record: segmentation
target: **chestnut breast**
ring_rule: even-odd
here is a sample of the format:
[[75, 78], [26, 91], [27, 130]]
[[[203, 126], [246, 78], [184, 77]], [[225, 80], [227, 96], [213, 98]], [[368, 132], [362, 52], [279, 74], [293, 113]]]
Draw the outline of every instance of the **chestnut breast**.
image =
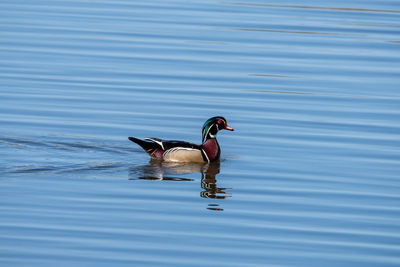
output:
[[201, 145], [203, 150], [206, 154], [210, 162], [211, 161], [218, 159], [220, 155], [220, 148], [218, 143], [216, 139], [212, 138], [213, 139], [209, 139]]

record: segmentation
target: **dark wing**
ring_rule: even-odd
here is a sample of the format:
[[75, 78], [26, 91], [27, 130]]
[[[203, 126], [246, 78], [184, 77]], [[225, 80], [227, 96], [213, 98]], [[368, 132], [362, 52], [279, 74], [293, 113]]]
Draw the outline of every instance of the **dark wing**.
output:
[[170, 141], [164, 141], [163, 143], [166, 150], [173, 148], [180, 147], [184, 148], [201, 149], [201, 146], [198, 145], [193, 143], [182, 141], [172, 140], [168, 140]]
[[143, 148], [151, 157], [160, 158], [164, 152], [168, 152], [166, 151], [172, 152], [172, 150], [176, 151], [180, 149], [180, 148], [185, 149], [194, 149], [202, 151], [201, 150], [201, 146], [193, 143], [183, 141], [171, 140], [164, 140], [157, 138], [145, 138], [145, 140], [138, 139], [133, 137], [128, 137], [129, 140], [137, 144]]
[[156, 143], [164, 150], [168, 150], [174, 148], [182, 147], [183, 148], [188, 148], [197, 149], [201, 150], [201, 146], [193, 143], [183, 141], [173, 140], [164, 140], [156, 138], [145, 138], [145, 139]]

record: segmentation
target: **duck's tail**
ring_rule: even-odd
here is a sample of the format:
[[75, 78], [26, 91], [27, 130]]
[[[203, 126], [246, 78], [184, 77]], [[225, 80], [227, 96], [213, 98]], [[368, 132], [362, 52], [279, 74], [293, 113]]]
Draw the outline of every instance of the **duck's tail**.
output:
[[142, 140], [137, 138], [132, 137], [128, 137], [129, 140], [139, 145], [140, 146], [151, 156], [154, 151], [158, 149], [158, 145], [156, 143]]

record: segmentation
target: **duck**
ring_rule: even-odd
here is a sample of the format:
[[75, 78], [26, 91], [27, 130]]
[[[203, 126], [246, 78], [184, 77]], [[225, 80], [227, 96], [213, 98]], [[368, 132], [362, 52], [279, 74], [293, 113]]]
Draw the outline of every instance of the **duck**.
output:
[[144, 140], [133, 137], [128, 137], [128, 139], [141, 147], [148, 153], [152, 160], [160, 160], [168, 162], [197, 162], [204, 163], [216, 161], [220, 159], [221, 150], [216, 137], [218, 131], [223, 130], [234, 131], [234, 129], [228, 126], [226, 119], [221, 116], [216, 116], [208, 119], [204, 124], [202, 128], [202, 144], [200, 145], [184, 141], [172, 140], [167, 140], [151, 137], [144, 138]]

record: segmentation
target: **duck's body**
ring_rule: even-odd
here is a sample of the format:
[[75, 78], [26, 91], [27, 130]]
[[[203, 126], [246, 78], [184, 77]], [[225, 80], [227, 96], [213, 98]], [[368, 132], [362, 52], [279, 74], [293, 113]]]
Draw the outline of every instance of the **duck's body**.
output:
[[216, 139], [216, 133], [220, 130], [224, 129], [232, 131], [234, 130], [228, 126], [225, 119], [222, 117], [213, 117], [206, 121], [203, 127], [202, 134], [203, 143], [200, 145], [183, 141], [169, 140], [164, 140], [156, 138], [145, 138], [145, 140], [138, 139], [130, 136], [129, 139], [142, 147], [152, 158], [166, 161], [177, 162], [211, 162], [219, 159], [220, 155], [220, 147]]

